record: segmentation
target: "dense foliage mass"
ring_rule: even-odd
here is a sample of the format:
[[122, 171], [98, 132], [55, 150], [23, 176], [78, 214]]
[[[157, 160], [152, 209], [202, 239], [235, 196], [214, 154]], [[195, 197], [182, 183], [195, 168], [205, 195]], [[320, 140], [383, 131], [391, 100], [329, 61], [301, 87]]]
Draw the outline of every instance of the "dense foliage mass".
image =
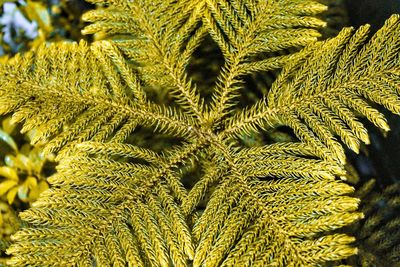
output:
[[[38, 166], [54, 154], [58, 164], [56, 173], [44, 180], [40, 167], [35, 177], [26, 176], [27, 189], [20, 194], [32, 203], [30, 208], [19, 214], [23, 221], [21, 229], [12, 236], [13, 243], [6, 251], [12, 256], [7, 264], [15, 266], [302, 266], [339, 265], [358, 251], [370, 253], [365, 246], [369, 241], [363, 233], [354, 237], [344, 226], [367, 229], [373, 220], [359, 221], [371, 210], [359, 209], [360, 198], [367, 190], [361, 190], [355, 196], [353, 187], [344, 182], [351, 176], [346, 171], [346, 147], [359, 154], [361, 144], [370, 142], [362, 117], [386, 132], [389, 128], [384, 116], [375, 108], [378, 103], [394, 113], [400, 113], [399, 85], [400, 71], [400, 17], [394, 14], [376, 34], [369, 36], [369, 25], [358, 29], [344, 28], [334, 38], [323, 40], [334, 33], [335, 13], [324, 4], [334, 7], [340, 1], [283, 0], [202, 1], [180, 0], [107, 1], [91, 0], [97, 7], [84, 14], [83, 19], [89, 23], [83, 30], [83, 34], [94, 34], [94, 41], [41, 43], [29, 51], [6, 60], [0, 67], [0, 113], [12, 115], [12, 122], [22, 122], [22, 133], [28, 132], [32, 145], [44, 146]], [[8, 167], [6, 186], [0, 187], [5, 193], [20, 191], [18, 172]], [[387, 247], [395, 254], [397, 243], [391, 242]], [[18, 154], [18, 149], [8, 134], [8, 142]], [[395, 219], [387, 223], [389, 228], [398, 223]]]

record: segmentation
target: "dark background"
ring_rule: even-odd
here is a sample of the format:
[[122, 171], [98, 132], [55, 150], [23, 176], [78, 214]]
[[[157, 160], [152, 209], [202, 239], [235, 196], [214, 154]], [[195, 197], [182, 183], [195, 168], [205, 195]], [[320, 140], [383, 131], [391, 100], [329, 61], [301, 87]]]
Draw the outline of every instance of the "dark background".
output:
[[379, 27], [383, 25], [385, 19], [387, 19], [392, 14], [396, 13], [400, 13], [400, 0], [346, 0], [346, 4], [348, 8], [349, 12], [350, 24], [354, 26], [359, 26], [368, 23], [372, 25], [374, 30], [379, 29]]
[[[362, 153], [358, 156], [352, 155], [348, 155], [354, 160], [354, 164], [363, 179], [376, 178], [382, 186], [396, 182], [400, 182], [400, 116], [388, 112], [382, 108], [380, 109], [388, 119], [391, 130], [386, 137], [374, 127], [368, 127], [371, 139], [371, 145], [366, 147], [366, 152]], [[356, 27], [367, 23], [372, 25], [372, 31], [376, 31], [383, 25], [385, 20], [393, 14], [400, 14], [400, 0], [346, 0], [346, 4], [349, 12], [349, 24]]]

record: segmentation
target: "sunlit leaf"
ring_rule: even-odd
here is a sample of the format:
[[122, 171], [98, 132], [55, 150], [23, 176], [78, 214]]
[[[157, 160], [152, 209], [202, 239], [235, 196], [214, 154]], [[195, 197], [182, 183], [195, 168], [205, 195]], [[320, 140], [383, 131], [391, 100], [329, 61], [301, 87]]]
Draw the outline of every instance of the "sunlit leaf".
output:
[[0, 176], [4, 177], [10, 180], [14, 180], [14, 181], [18, 182], [19, 178], [18, 179], [18, 175], [15, 169], [5, 166], [1, 166], [0, 169]]

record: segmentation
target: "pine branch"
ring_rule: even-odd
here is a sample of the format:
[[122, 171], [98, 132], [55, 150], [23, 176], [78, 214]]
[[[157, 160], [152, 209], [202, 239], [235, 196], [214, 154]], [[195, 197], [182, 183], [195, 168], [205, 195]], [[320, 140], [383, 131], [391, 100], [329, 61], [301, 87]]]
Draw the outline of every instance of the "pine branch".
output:
[[348, 264], [350, 264], [364, 267], [373, 265], [380, 266], [395, 266], [399, 261], [399, 255], [398, 253], [400, 246], [399, 238], [400, 234], [398, 227], [399, 222], [398, 213], [400, 207], [399, 202], [400, 185], [396, 183], [386, 186], [382, 190], [376, 189], [375, 180], [371, 179], [363, 185], [356, 191], [355, 195], [363, 200], [360, 205], [360, 209], [364, 214], [366, 218], [358, 222], [349, 229], [357, 238], [359, 253], [348, 260]]
[[339, 136], [345, 144], [357, 153], [359, 149], [359, 141], [370, 143], [365, 129], [353, 113], [360, 113], [377, 126], [388, 132], [389, 128], [384, 118], [368, 101], [380, 104], [395, 113], [399, 113], [398, 80], [398, 66], [392, 63], [398, 60], [399, 40], [397, 33], [399, 29], [399, 18], [396, 14], [388, 20], [385, 25], [368, 43], [364, 45], [368, 32], [367, 25], [354, 32], [350, 29], [344, 29], [339, 36], [330, 40], [312, 45], [312, 49], [307, 49], [299, 53], [307, 53], [286, 66], [272, 88], [267, 98], [263, 100], [229, 120], [223, 134], [229, 136], [236, 136], [257, 131], [257, 127], [266, 128], [287, 125], [295, 131], [297, 137], [309, 144], [317, 155], [329, 159], [338, 160], [343, 163], [345, 158], [344, 153], [334, 135]]
[[251, 9], [243, 3], [243, 13], [251, 15], [240, 16], [241, 12], [236, 13], [234, 8], [223, 1], [209, 1], [208, 6], [210, 13], [206, 10], [204, 23], [208, 26], [211, 36], [219, 45], [224, 54], [226, 62], [219, 78], [219, 82], [214, 90], [212, 108], [208, 124], [213, 124], [225, 115], [229, 113], [228, 109], [233, 105], [232, 101], [237, 95], [241, 80], [239, 76], [249, 74], [255, 71], [266, 71], [281, 67], [290, 59], [286, 56], [265, 59], [258, 63], [254, 58], [255, 54], [280, 51], [284, 49], [303, 46], [316, 40], [320, 35], [316, 29], [325, 26], [324, 22], [312, 16], [324, 10], [325, 6], [312, 1], [300, 4], [295, 1], [262, 1], [254, 3]]
[[[190, 119], [185, 115], [177, 113], [173, 109], [146, 103], [139, 84], [134, 79], [133, 73], [127, 73], [128, 68], [110, 43], [102, 42], [93, 44], [91, 51], [83, 41], [79, 44], [55, 44], [49, 47], [40, 47], [36, 54], [30, 54], [20, 58], [16, 58], [7, 65], [2, 67], [2, 85], [0, 102], [2, 103], [1, 113], [15, 111], [13, 118], [17, 121], [26, 121], [23, 130], [27, 131], [40, 125], [32, 142], [47, 142], [51, 140], [46, 147], [46, 152], [57, 152], [69, 144], [90, 140], [104, 141], [112, 137], [120, 135], [126, 125], [132, 133], [135, 124], [131, 125], [131, 119], [143, 124], [156, 126], [159, 131], [171, 133], [175, 131], [180, 134], [189, 133]], [[106, 51], [111, 51], [109, 57]], [[101, 56], [99, 50], [103, 48]], [[117, 66], [120, 71], [116, 73]], [[61, 51], [61, 55], [55, 55]]]
[[[76, 161], [71, 157], [60, 161], [57, 174], [49, 179], [53, 189], [48, 191], [35, 203], [33, 208], [20, 215], [34, 227], [26, 228], [13, 237], [15, 241], [20, 239], [24, 240], [11, 247], [7, 252], [20, 254], [9, 263], [18, 266], [26, 264], [66, 266], [81, 260], [90, 261], [93, 255], [97, 263], [106, 266], [127, 260], [130, 265], [136, 261], [145, 266], [147, 261], [154, 265], [169, 266], [169, 250], [174, 253], [170, 255], [174, 265], [184, 262], [184, 258], [191, 259], [194, 253], [190, 234], [183, 216], [168, 188], [168, 180], [166, 176], [168, 170], [183, 162], [201, 146], [191, 144], [172, 151], [165, 160], [165, 166], [148, 166], [146, 175], [146, 167], [109, 160], [106, 165], [100, 161], [91, 157], [103, 146], [96, 143], [84, 143], [78, 148], [88, 155]], [[148, 152], [130, 146], [130, 157], [137, 159], [146, 159]], [[113, 185], [112, 176], [102, 176], [102, 173], [109, 173], [113, 170], [116, 177], [116, 170], [131, 176], [119, 177]], [[28, 240], [37, 240], [30, 244], [32, 249], [25, 250], [24, 242], [31, 242]], [[122, 148], [119, 144], [110, 144], [109, 149]], [[64, 254], [60, 257], [54, 257], [61, 248]], [[105, 245], [114, 247], [103, 250]], [[98, 172], [92, 172], [89, 168], [94, 168]], [[180, 237], [174, 241], [174, 234]], [[143, 175], [149, 178], [143, 180]], [[144, 251], [139, 254], [134, 251]], [[134, 151], [141, 151], [137, 155]], [[134, 230], [133, 236], [130, 229]], [[41, 243], [46, 245], [34, 245]], [[144, 158], [139, 156], [144, 154]]]
[[[194, 115], [201, 120], [203, 107], [196, 89], [187, 77], [183, 70], [195, 48], [199, 45], [205, 34], [203, 27], [198, 27], [200, 19], [202, 3], [196, 4], [185, 1], [176, 2], [160, 1], [146, 1], [127, 3], [123, 1], [113, 2], [105, 9], [91, 11], [85, 14], [83, 19], [94, 23], [90, 25], [84, 30], [85, 34], [108, 32], [115, 35], [129, 34], [130, 38], [115, 41], [116, 45], [130, 58], [143, 66], [143, 70], [138, 70], [146, 82], [153, 86], [160, 85], [170, 87], [172, 95], [177, 99], [177, 103], [188, 113]], [[129, 18], [129, 21], [120, 22], [120, 17]], [[92, 3], [105, 3], [97, 0]], [[141, 27], [132, 27], [132, 25], [141, 25]], [[146, 77], [149, 73], [154, 73], [150, 77]]]
[[[298, 180], [289, 178], [279, 182], [290, 184], [287, 188], [275, 180], [269, 181], [261, 175], [244, 175], [244, 170], [236, 162], [243, 162], [227, 148], [219, 145], [213, 149], [222, 155], [229, 163], [230, 171], [223, 179], [218, 187], [213, 193], [205, 211], [194, 227], [193, 231], [194, 237], [198, 242], [194, 260], [194, 266], [230, 266], [234, 265], [243, 266], [260, 266], [274, 264], [284, 264], [301, 263], [305, 265], [318, 264], [317, 254], [321, 247], [335, 242], [342, 254], [336, 254], [328, 248], [324, 255], [329, 255], [329, 260], [336, 260], [355, 253], [355, 249], [345, 248], [354, 239], [340, 235], [327, 236], [323, 239], [307, 240], [321, 232], [338, 228], [360, 218], [360, 213], [348, 213], [356, 210], [358, 201], [352, 198], [339, 196], [352, 192], [351, 188], [335, 181], [333, 177], [319, 177], [311, 174], [312, 177], [300, 176]], [[310, 244], [309, 253], [302, 253], [305, 243]], [[271, 165], [263, 167], [267, 170], [277, 164], [272, 158]], [[281, 196], [285, 206], [275, 205]], [[338, 197], [332, 202], [328, 202], [334, 195]], [[311, 191], [301, 189], [304, 185]], [[298, 226], [304, 222], [309, 228], [304, 225]], [[313, 167], [310, 162], [307, 167]], [[311, 204], [315, 209], [309, 209]], [[329, 183], [328, 187], [322, 184]], [[286, 169], [282, 166], [281, 171]]]
[[[355, 32], [350, 29], [343, 30], [338, 37], [322, 42], [317, 42], [292, 55], [268, 58], [263, 54], [313, 43], [319, 35], [317, 29], [325, 24], [314, 17], [326, 8], [313, 1], [221, 1], [113, 1], [93, 0], [104, 7], [84, 15], [92, 23], [85, 31], [109, 40], [97, 41], [92, 44], [53, 44], [16, 58], [0, 67], [0, 100], [2, 113], [13, 112], [15, 121], [24, 121], [23, 130], [37, 129], [35, 142], [47, 143], [46, 151], [58, 153], [57, 173], [48, 179], [51, 186], [30, 209], [20, 215], [28, 224], [12, 238], [16, 241], [7, 251], [13, 255], [9, 263], [13, 266], [112, 266], [317, 266], [332, 261], [339, 261], [357, 253], [353, 237], [331, 232], [359, 220], [363, 215], [357, 211], [359, 199], [349, 196], [354, 189], [338, 180], [344, 177], [344, 150], [334, 135], [340, 136], [345, 144], [357, 151], [360, 141], [368, 142], [368, 135], [355, 114], [360, 113], [383, 129], [389, 129], [382, 115], [371, 106], [370, 102], [382, 104], [395, 113], [399, 112], [398, 87], [399, 16], [393, 16], [367, 44], [367, 26]], [[193, 53], [208, 33], [220, 47], [226, 60], [208, 107], [185, 70]], [[242, 76], [282, 67], [282, 72], [265, 98], [237, 114], [236, 96], [241, 87]], [[261, 130], [283, 125], [291, 127], [300, 141], [245, 146], [235, 140], [243, 135], [262, 134]], [[157, 133], [180, 140], [159, 150], [142, 146], [137, 131], [154, 130], [147, 143], [155, 142]], [[173, 97], [158, 103], [149, 88], [170, 93]]]

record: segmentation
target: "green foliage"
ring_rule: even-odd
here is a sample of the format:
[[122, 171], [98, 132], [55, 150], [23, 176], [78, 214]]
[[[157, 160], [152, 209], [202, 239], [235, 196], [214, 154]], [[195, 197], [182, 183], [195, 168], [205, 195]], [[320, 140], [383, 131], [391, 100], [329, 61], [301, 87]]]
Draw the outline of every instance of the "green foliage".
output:
[[[15, 266], [315, 266], [339, 261], [357, 253], [353, 237], [334, 231], [361, 219], [364, 215], [357, 211], [360, 200], [349, 195], [355, 190], [340, 180], [346, 177], [344, 148], [337, 138], [358, 153], [360, 142], [369, 143], [365, 128], [357, 116], [364, 116], [383, 130], [389, 129], [385, 119], [372, 105], [378, 103], [399, 114], [399, 15], [392, 16], [380, 31], [368, 40], [368, 25], [358, 29], [344, 28], [336, 38], [318, 42], [319, 30], [327, 24], [317, 17], [327, 7], [315, 1], [284, 0], [254, 1], [123, 1], [95, 1], [102, 7], [84, 14], [84, 19], [92, 23], [83, 32], [97, 35], [98, 41], [92, 42], [44, 44], [35, 51], [14, 57], [0, 67], [0, 113], [13, 113], [13, 120], [23, 122], [23, 132], [35, 129], [32, 144], [45, 144], [44, 152], [57, 154], [58, 172], [47, 180], [52, 185], [21, 217], [28, 225], [12, 236], [15, 242], [8, 250], [12, 257], [8, 264]], [[192, 81], [188, 71], [193, 53], [207, 40], [216, 43], [224, 59], [215, 83], [205, 92]], [[242, 109], [240, 103], [246, 77], [258, 73], [281, 68], [279, 76], [263, 97]], [[252, 141], [259, 135], [283, 126], [291, 128], [297, 138], [281, 142]], [[286, 54], [291, 47], [300, 52]]]
[[400, 190], [400, 185], [395, 183], [385, 187], [377, 192], [372, 191], [376, 186], [373, 178], [362, 186], [355, 194], [363, 200], [360, 205], [360, 209], [366, 217], [350, 228], [352, 232], [356, 234], [359, 251], [358, 257], [351, 257], [348, 262], [356, 266], [360, 266], [364, 267], [371, 266], [398, 266], [400, 259], [400, 243], [399, 239], [400, 233], [398, 226], [400, 222], [398, 217], [400, 206], [400, 200], [399, 196]]
[[[8, 203], [1, 201], [0, 202], [0, 237], [1, 235], [0, 242], [0, 250], [3, 252], [7, 249], [11, 242], [10, 237], [10, 235], [14, 233], [18, 230], [19, 226], [19, 220], [16, 215], [14, 211]], [[5, 263], [5, 259], [1, 258], [0, 259], [0, 264]]]
[[2, 62], [9, 56], [20, 52], [24, 52], [30, 49], [34, 49], [44, 42], [50, 42], [70, 40], [78, 40], [86, 37], [80, 32], [84, 25], [80, 18], [82, 14], [90, 8], [90, 5], [82, 0], [28, 0], [24, 1], [8, 0], [1, 0], [0, 5], [2, 11], [0, 12], [1, 16], [0, 26], [2, 30], [0, 34], [0, 53]]
[[10, 244], [10, 236], [19, 229], [21, 222], [17, 217], [18, 213], [26, 209], [38, 198], [40, 193], [49, 188], [46, 178], [49, 174], [49, 163], [48, 158], [43, 157], [40, 146], [36, 147], [32, 147], [29, 143], [29, 133], [25, 136], [18, 133], [17, 125], [13, 123], [10, 117], [2, 118], [2, 126], [0, 129], [0, 156], [1, 160], [0, 169], [0, 228], [0, 250], [1, 252], [0, 263], [5, 263], [6, 258], [4, 253]]
[[16, 126], [11, 120], [11, 118], [5, 118], [2, 122], [3, 127], [0, 130], [0, 138], [11, 147], [12, 151], [7, 151], [3, 146], [2, 152], [6, 152], [4, 156], [4, 164], [0, 168], [0, 175], [1, 179], [0, 188], [0, 196], [6, 199], [10, 205], [14, 202], [16, 197], [23, 202], [34, 202], [38, 197], [40, 193], [48, 188], [48, 184], [45, 178], [44, 169], [47, 159], [42, 154], [40, 146], [36, 147], [32, 147], [28, 141], [19, 149], [12, 135]]

